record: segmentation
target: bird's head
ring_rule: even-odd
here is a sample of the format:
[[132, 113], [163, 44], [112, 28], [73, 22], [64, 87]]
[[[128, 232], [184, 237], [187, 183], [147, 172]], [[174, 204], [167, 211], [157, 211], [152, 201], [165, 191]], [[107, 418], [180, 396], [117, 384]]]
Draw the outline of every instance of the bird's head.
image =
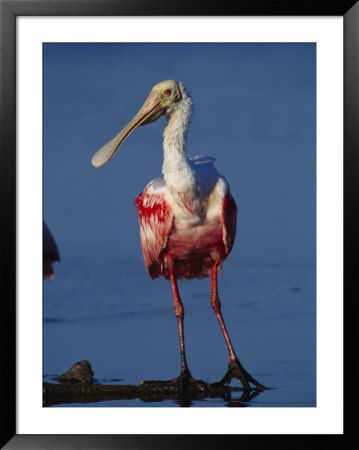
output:
[[112, 158], [117, 152], [119, 148], [127, 137], [139, 126], [148, 124], [153, 122], [170, 110], [173, 105], [180, 101], [184, 92], [181, 88], [180, 84], [173, 80], [166, 80], [155, 85], [152, 89], [147, 99], [141, 108], [131, 121], [112, 139], [97, 151], [92, 158], [91, 162], [93, 166], [100, 167]]

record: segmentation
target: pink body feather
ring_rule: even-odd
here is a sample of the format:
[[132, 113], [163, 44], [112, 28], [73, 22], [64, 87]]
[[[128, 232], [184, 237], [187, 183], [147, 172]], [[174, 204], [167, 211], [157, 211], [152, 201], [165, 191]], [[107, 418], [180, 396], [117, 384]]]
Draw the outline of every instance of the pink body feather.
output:
[[[219, 267], [230, 252], [234, 242], [236, 230], [236, 220], [237, 210], [235, 202], [229, 191], [226, 193], [222, 201], [222, 207], [215, 216], [210, 219], [205, 217], [198, 223], [191, 227], [181, 227], [180, 219], [176, 219], [171, 208], [161, 194], [147, 193], [148, 188], [135, 199], [137, 205], [140, 227], [141, 244], [145, 266], [152, 279], [162, 276], [168, 279], [170, 278], [169, 271], [172, 268], [176, 277], [181, 279], [202, 278], [211, 275], [211, 270], [214, 264]], [[185, 207], [190, 211], [190, 204]]]

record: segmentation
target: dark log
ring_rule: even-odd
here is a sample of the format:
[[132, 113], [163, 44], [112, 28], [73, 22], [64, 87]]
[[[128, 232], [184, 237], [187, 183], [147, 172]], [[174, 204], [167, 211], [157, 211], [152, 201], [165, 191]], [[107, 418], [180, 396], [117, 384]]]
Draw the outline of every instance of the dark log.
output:
[[[215, 383], [211, 384], [207, 383], [202, 380], [194, 380], [185, 386], [178, 383], [167, 381], [154, 380], [141, 382], [139, 385], [107, 385], [98, 384], [93, 382], [93, 372], [89, 361], [84, 360], [76, 363], [65, 373], [52, 379], [62, 382], [60, 384], [43, 381], [43, 406], [49, 406], [59, 404], [84, 403], [91, 403], [104, 401], [132, 399], [139, 399], [145, 402], [155, 402], [171, 399], [175, 400], [182, 406], [190, 406], [193, 400], [201, 400], [205, 398], [221, 397], [228, 402], [228, 406], [247, 406], [244, 402], [249, 400], [260, 393], [255, 389], [249, 392], [237, 387], [231, 387], [223, 384]], [[232, 392], [241, 392], [240, 397], [232, 400]]]
[[83, 360], [74, 364], [68, 371], [63, 374], [59, 376], [54, 378], [55, 380], [66, 383], [78, 383], [91, 384], [93, 381], [93, 376], [94, 374], [90, 362], [87, 360]]
[[259, 393], [258, 391], [244, 392], [240, 387], [221, 386], [208, 384], [208, 388], [204, 391], [190, 386], [183, 392], [178, 386], [164, 385], [164, 383], [159, 381], [158, 383], [152, 381], [151, 385], [142, 384], [138, 385], [109, 385], [76, 383], [66, 384], [57, 384], [46, 382], [43, 383], [43, 406], [49, 406], [59, 404], [84, 403], [89, 403], [113, 400], [138, 399], [145, 402], [156, 402], [170, 399], [177, 400], [181, 406], [190, 406], [192, 400], [200, 400], [207, 398], [220, 397], [231, 403], [232, 393], [237, 392], [242, 392], [239, 398], [235, 399], [236, 404], [229, 404], [229, 406], [247, 406], [241, 402], [248, 401]]

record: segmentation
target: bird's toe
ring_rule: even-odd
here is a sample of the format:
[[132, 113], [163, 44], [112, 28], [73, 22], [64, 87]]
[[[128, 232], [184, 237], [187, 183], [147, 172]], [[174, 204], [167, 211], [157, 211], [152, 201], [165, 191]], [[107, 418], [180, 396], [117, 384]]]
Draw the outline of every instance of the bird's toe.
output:
[[[221, 380], [214, 384], [220, 385], [229, 384], [232, 379], [236, 379], [240, 381], [242, 385], [244, 390], [247, 391], [254, 389], [261, 391], [269, 389], [259, 382], [250, 374], [244, 368], [237, 358], [230, 361], [229, 363], [227, 372]], [[251, 384], [254, 385], [254, 388], [251, 387]]]

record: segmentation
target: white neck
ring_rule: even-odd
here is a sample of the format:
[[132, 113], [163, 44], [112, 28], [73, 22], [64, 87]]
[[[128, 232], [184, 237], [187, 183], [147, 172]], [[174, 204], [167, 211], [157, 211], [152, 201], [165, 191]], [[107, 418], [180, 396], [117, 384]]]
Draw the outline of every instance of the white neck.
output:
[[181, 88], [182, 94], [182, 98], [180, 102], [173, 105], [167, 112], [168, 121], [164, 133], [163, 147], [164, 151], [164, 157], [162, 170], [167, 187], [172, 191], [183, 192], [187, 192], [193, 189], [195, 181], [191, 168], [189, 164], [185, 148], [185, 139], [188, 123], [191, 113], [191, 109], [192, 101]]

